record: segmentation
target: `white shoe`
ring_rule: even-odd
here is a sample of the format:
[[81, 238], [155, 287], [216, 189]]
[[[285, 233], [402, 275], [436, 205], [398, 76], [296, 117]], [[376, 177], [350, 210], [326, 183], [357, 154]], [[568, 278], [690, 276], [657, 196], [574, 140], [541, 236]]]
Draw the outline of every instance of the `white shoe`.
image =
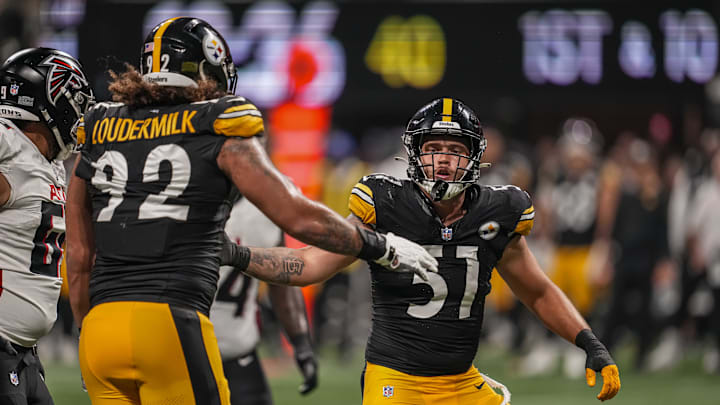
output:
[[521, 359], [519, 374], [523, 376], [534, 376], [551, 373], [557, 364], [559, 351], [555, 342], [545, 340], [535, 345], [528, 354]]
[[720, 369], [720, 353], [716, 347], [705, 352], [703, 356], [703, 367], [705, 371], [709, 374], [716, 374]]
[[679, 331], [675, 328], [668, 328], [660, 337], [658, 345], [649, 353], [647, 360], [648, 371], [657, 371], [670, 369], [683, 357], [682, 340]]
[[564, 354], [563, 372], [565, 376], [571, 379], [582, 379], [585, 375], [585, 369], [586, 353], [580, 348], [573, 346], [568, 346]]

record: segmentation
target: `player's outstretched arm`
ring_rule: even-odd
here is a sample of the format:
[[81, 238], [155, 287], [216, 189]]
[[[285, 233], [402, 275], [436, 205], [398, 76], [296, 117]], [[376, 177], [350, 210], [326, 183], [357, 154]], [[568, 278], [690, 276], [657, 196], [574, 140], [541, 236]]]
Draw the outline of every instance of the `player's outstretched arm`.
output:
[[506, 248], [501, 259], [497, 264], [498, 271], [517, 297], [552, 331], [585, 350], [587, 354], [586, 369], [587, 384], [591, 386], [595, 385], [595, 372], [601, 372], [603, 377], [603, 386], [598, 398], [603, 401], [614, 397], [620, 389], [620, 382], [618, 369], [614, 361], [605, 347], [592, 333], [587, 323], [582, 317], [562, 291], [549, 279], [539, 266], [524, 237], [520, 236], [513, 239]]
[[264, 248], [250, 248], [237, 245], [226, 238], [221, 257], [221, 264], [234, 266], [240, 269], [248, 275], [269, 283], [275, 284], [299, 286], [306, 286], [324, 281], [356, 260], [355, 257], [331, 253], [318, 248], [310, 246], [298, 249], [282, 247]]
[[[69, 297], [73, 314], [76, 324], [80, 327], [85, 316], [89, 310], [89, 281], [95, 253], [94, 232], [91, 220], [92, 216], [92, 211], [90, 198], [87, 192], [87, 185], [85, 180], [75, 175], [74, 170], [70, 181], [66, 205], [66, 242], [67, 270], [69, 290]], [[76, 165], [81, 157], [79, 155]]]
[[307, 198], [273, 166], [264, 150], [255, 137], [242, 139], [227, 139], [217, 157], [218, 166], [231, 180], [242, 194], [276, 224], [290, 235], [305, 243], [336, 253], [374, 261], [392, 270], [418, 272], [437, 271], [437, 260], [417, 244], [391, 234], [384, 235], [348, 222], [339, 215], [325, 206]]

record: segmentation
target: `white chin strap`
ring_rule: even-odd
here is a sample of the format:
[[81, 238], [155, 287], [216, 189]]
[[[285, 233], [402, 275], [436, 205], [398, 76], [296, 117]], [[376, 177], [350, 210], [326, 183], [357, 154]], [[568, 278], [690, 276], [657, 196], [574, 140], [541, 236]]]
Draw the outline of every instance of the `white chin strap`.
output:
[[196, 82], [188, 77], [181, 74], [170, 72], [153, 72], [143, 75], [142, 77], [145, 82], [162, 86], [185, 87], [198, 87]]
[[[51, 125], [46, 124], [47, 127], [50, 128], [55, 138], [58, 148], [58, 152], [56, 156], [52, 158], [52, 160], [61, 161], [65, 160], [70, 157], [70, 156], [74, 148], [68, 148], [64, 142], [60, 133], [56, 125], [49, 126]], [[46, 109], [42, 108], [40, 111], [44, 118], [46, 123], [53, 121]]]
[[[439, 200], [445, 200], [450, 199], [456, 196], [470, 186], [470, 183], [454, 183], [447, 182], [448, 186], [446, 190]], [[416, 183], [429, 195], [430, 195], [432, 199], [435, 199], [434, 193], [433, 191], [436, 185], [436, 181], [430, 180], [422, 180]]]

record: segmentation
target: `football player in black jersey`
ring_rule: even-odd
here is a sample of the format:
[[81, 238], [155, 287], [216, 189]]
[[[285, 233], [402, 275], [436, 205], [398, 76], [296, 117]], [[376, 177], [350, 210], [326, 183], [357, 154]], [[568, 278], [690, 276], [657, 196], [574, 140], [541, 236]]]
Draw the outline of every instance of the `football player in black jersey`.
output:
[[233, 95], [237, 74], [225, 39], [206, 22], [189, 16], [165, 20], [153, 29], [142, 46], [139, 72], [132, 68], [114, 78], [109, 88], [115, 102], [101, 103], [89, 110], [77, 127], [78, 140], [83, 147], [71, 180], [68, 201], [68, 267], [71, 303], [77, 323], [82, 325], [79, 350], [82, 374], [93, 404], [229, 404], [229, 393], [212, 324], [207, 317], [216, 288], [226, 218], [238, 191], [286, 232], [307, 244], [373, 261], [395, 271], [422, 274], [436, 270], [436, 260], [416, 244], [399, 237], [353, 226], [323, 205], [311, 201], [274, 168], [257, 138], [265, 131], [260, 111], [247, 99]]
[[[588, 385], [595, 386], [596, 372], [602, 373], [603, 387], [597, 398], [603, 400], [612, 398], [620, 388], [618, 369], [609, 353], [567, 298], [548, 278], [537, 263], [525, 240], [533, 225], [534, 209], [528, 194], [515, 186], [479, 186], [477, 181], [486, 142], [477, 116], [460, 101], [441, 97], [424, 106], [412, 117], [403, 136], [409, 159], [408, 179], [403, 180], [383, 175], [367, 175], [353, 189], [349, 199], [350, 222], [376, 231], [396, 233], [424, 246], [439, 261], [439, 273], [428, 273], [428, 280], [409, 274], [392, 273], [372, 263], [373, 324], [366, 351], [366, 365], [363, 377], [363, 404], [506, 404], [510, 395], [499, 396], [489, 386], [498, 384], [480, 373], [472, 364], [477, 349], [483, 316], [484, 299], [490, 290], [491, 271], [495, 266], [515, 295], [553, 331], [587, 351], [586, 372]], [[324, 280], [356, 258], [333, 254], [311, 247], [298, 250], [238, 248], [246, 259], [247, 273], [270, 282], [303, 285]]]

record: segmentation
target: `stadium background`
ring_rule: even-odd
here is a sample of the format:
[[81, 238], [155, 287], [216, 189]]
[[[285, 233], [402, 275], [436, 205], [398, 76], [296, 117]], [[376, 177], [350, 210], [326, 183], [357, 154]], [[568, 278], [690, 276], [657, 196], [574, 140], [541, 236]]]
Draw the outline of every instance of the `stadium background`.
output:
[[[403, 175], [400, 135], [409, 117], [421, 105], [435, 97], [453, 96], [466, 102], [493, 131], [486, 159], [495, 164], [484, 180], [520, 183], [538, 201], [544, 173], [560, 159], [557, 146], [567, 118], [581, 116], [594, 122], [595, 162], [599, 172], [612, 166], [620, 180], [632, 176], [634, 142], [653, 157], [652, 168], [667, 198], [686, 201], [687, 206], [667, 211], [671, 269], [652, 278], [652, 311], [639, 316], [653, 319], [655, 335], [647, 362], [634, 368], [637, 338], [624, 334], [615, 350], [624, 386], [614, 404], [716, 403], [720, 390], [718, 350], [714, 345], [717, 322], [712, 316], [720, 304], [712, 300], [719, 283], [707, 272], [689, 278], [685, 225], [699, 184], [712, 180], [710, 162], [720, 145], [719, 2], [700, 1], [640, 3], [630, 6], [627, 2], [353, 1], [332, 2], [258, 1], [29, 0], [0, 2], [0, 55], [3, 59], [19, 47], [44, 45], [66, 50], [83, 61], [99, 100], [108, 99], [106, 69], [123, 70], [123, 63], [136, 64], [145, 33], [160, 20], [181, 14], [204, 18], [226, 36], [239, 71], [238, 94], [248, 97], [264, 111], [273, 161], [307, 193], [345, 215], [348, 191], [361, 175], [377, 171]], [[320, 357], [320, 386], [310, 397], [302, 398], [294, 392], [300, 378], [283, 345], [270, 310], [263, 306], [263, 353], [277, 404], [358, 404], [362, 350], [369, 328], [369, 279], [362, 264], [323, 285], [305, 289]], [[593, 404], [595, 389], [587, 388], [578, 376], [565, 374], [561, 355], [569, 345], [546, 343], [543, 331], [498, 287], [488, 305], [484, 336], [475, 364], [482, 370], [506, 383], [514, 394], [513, 404]], [[42, 340], [41, 351], [47, 370], [47, 380], [58, 405], [89, 403], [79, 387], [73, 328], [64, 302], [54, 333]], [[602, 331], [608, 318], [613, 277], [600, 275], [596, 281], [597, 300], [590, 321], [594, 329]], [[539, 217], [532, 248], [547, 269], [554, 241]]]

